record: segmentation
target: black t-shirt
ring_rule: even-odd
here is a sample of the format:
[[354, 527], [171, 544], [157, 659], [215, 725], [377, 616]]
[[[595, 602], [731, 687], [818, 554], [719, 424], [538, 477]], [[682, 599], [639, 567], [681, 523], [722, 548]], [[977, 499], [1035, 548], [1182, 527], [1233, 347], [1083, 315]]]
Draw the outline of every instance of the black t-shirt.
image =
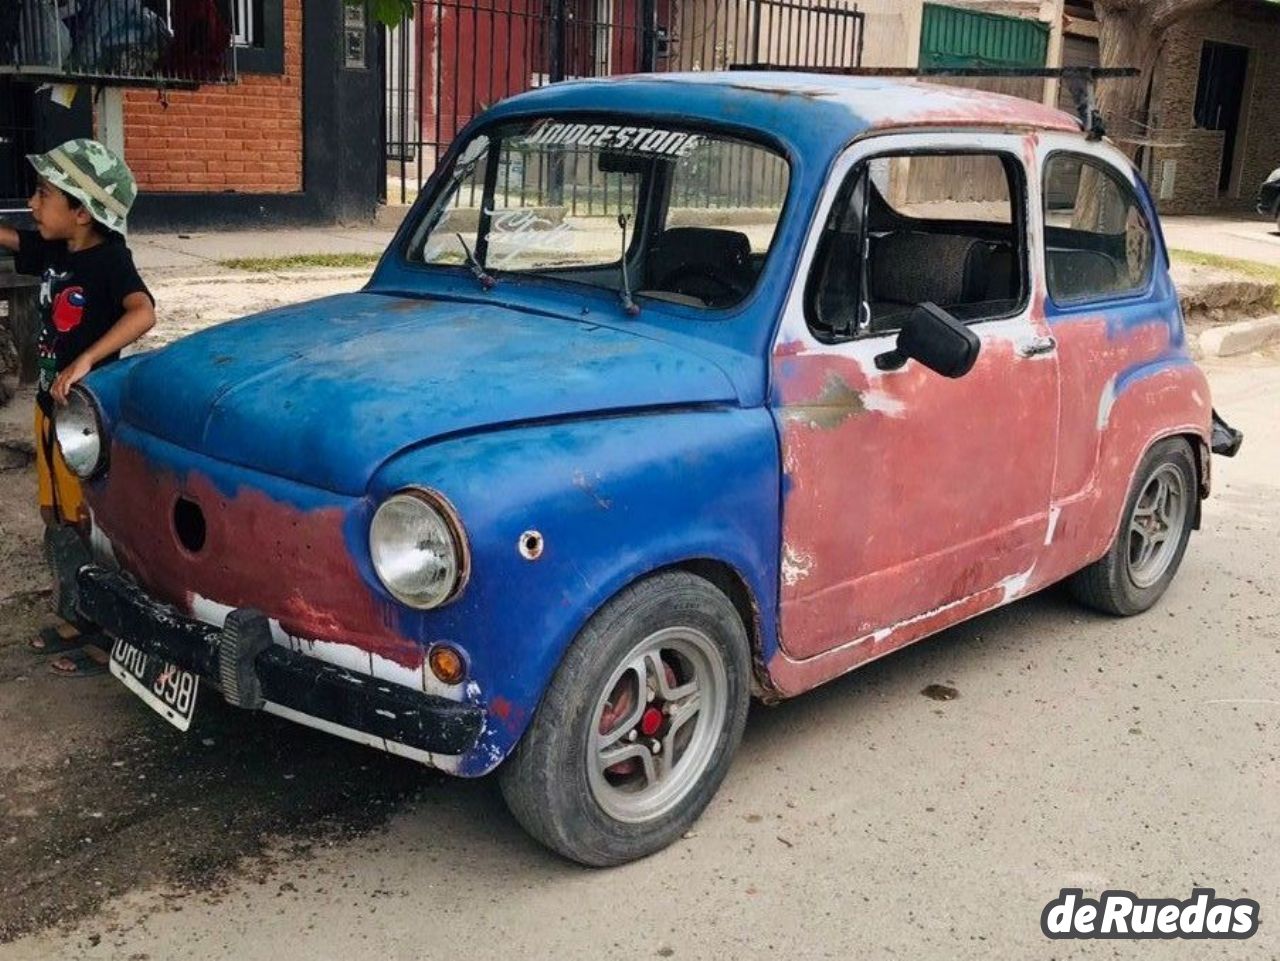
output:
[[[20, 247], [14, 258], [16, 272], [42, 277], [39, 300], [42, 324], [39, 342], [39, 394], [47, 395], [57, 374], [70, 365], [109, 330], [125, 314], [124, 299], [131, 294], [141, 292], [154, 299], [136, 270], [131, 253], [123, 242], [109, 240], [82, 251], [69, 252], [64, 241], [44, 241], [36, 231], [20, 231]], [[115, 353], [101, 360], [96, 367], [117, 359], [119, 355]]]

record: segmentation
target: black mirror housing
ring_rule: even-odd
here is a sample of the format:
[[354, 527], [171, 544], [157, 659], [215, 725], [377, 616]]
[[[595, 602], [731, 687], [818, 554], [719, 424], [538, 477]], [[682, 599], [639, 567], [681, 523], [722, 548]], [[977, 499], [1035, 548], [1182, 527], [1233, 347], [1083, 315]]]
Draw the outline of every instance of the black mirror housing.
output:
[[875, 357], [876, 366], [882, 370], [892, 370], [902, 366], [909, 359], [913, 359], [939, 374], [951, 378], [959, 378], [968, 373], [975, 364], [980, 348], [980, 340], [974, 332], [943, 309], [932, 303], [922, 303], [914, 308], [898, 335], [895, 350]]
[[637, 156], [620, 152], [610, 151], [601, 151], [597, 158], [597, 167], [603, 173], [618, 173], [640, 175], [645, 174], [655, 162], [653, 157]]

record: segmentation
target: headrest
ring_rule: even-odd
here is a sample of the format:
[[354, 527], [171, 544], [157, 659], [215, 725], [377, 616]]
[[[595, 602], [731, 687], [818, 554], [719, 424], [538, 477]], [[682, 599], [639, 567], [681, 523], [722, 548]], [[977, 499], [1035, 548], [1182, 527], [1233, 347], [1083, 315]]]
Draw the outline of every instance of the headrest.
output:
[[873, 300], [910, 304], [932, 302], [942, 306], [963, 303], [975, 277], [986, 274], [982, 264], [974, 262], [988, 253], [988, 245], [972, 237], [911, 231], [890, 233], [878, 239], [873, 246], [871, 272]]

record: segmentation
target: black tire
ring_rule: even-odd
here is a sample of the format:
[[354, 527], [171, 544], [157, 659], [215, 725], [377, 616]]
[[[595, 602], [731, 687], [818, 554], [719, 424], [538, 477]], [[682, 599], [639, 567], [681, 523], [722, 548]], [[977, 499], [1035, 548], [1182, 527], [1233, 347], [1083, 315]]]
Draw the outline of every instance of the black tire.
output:
[[[1068, 587], [1073, 596], [1084, 605], [1116, 616], [1130, 616], [1146, 611], [1159, 600], [1176, 574], [1186, 549], [1196, 513], [1196, 500], [1199, 496], [1198, 475], [1193, 452], [1184, 439], [1170, 438], [1154, 444], [1145, 455], [1136, 473], [1133, 487], [1129, 493], [1116, 537], [1104, 557], [1073, 575], [1068, 581]], [[1134, 564], [1131, 526], [1139, 501], [1158, 475], [1167, 477], [1172, 470], [1181, 477], [1184, 503], [1177, 531], [1168, 531], [1172, 545], [1160, 568], [1159, 575], [1149, 582], [1140, 575]]]
[[[740, 616], [726, 596], [706, 580], [681, 570], [657, 574], [624, 590], [593, 617], [568, 649], [522, 741], [499, 771], [499, 784], [510, 811], [533, 837], [565, 857], [589, 866], [607, 867], [640, 858], [664, 848], [685, 833], [709, 803], [726, 774], [744, 729], [750, 694], [751, 661], [749, 640]], [[690, 631], [716, 680], [707, 680], [708, 688], [723, 685], [724, 699], [718, 709], [695, 712], [681, 730], [693, 730], [668, 785], [691, 779], [685, 789], [662, 803], [675, 805], [641, 821], [617, 819], [606, 808], [614, 796], [607, 785], [601, 792], [607, 804], [602, 804], [593, 786], [616, 768], [598, 774], [596, 733], [605, 721], [599, 708], [609, 711], [626, 677], [636, 678], [629, 710], [640, 710], [642, 678], [623, 669], [661, 631]], [[686, 670], [680, 656], [660, 647], [665, 679], [672, 685], [677, 679], [667, 660]], [[637, 759], [635, 771], [640, 777], [648, 769]], [[645, 702], [645, 715], [659, 700]], [[682, 683], [696, 676], [691, 667]], [[716, 656], [724, 670], [713, 670]]]

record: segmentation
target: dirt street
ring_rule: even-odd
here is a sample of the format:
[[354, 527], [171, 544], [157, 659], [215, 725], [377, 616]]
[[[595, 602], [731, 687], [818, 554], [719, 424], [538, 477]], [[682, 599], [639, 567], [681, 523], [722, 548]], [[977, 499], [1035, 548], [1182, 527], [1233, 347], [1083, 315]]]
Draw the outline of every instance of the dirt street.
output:
[[[1039, 931], [1040, 910], [1065, 887], [1126, 889], [1146, 898], [1188, 898], [1194, 885], [1261, 902], [1261, 931], [1249, 941], [1215, 944], [1214, 957], [1280, 958], [1280, 780], [1280, 352], [1209, 364], [1215, 403], [1247, 437], [1241, 458], [1215, 461], [1215, 489], [1178, 578], [1156, 610], [1127, 621], [1095, 616], [1053, 589], [944, 633], [793, 702], [754, 710], [730, 778], [693, 832], [666, 852], [620, 869], [593, 872], [559, 861], [527, 839], [505, 811], [493, 781], [464, 782], [265, 716], [245, 715], [206, 697], [188, 736], [177, 734], [113, 679], [58, 680], [24, 647], [44, 610], [32, 473], [20, 453], [29, 407], [0, 414], [0, 959], [186, 959], [663, 958], [968, 958], [1204, 957], [1203, 947], [1183, 944], [1048, 942]], [[246, 283], [220, 289], [157, 289], [168, 334], [243, 311], [257, 301]], [[257, 300], [298, 299], [359, 285], [347, 275], [259, 286]], [[959, 691], [952, 701], [921, 696], [931, 684]]]

